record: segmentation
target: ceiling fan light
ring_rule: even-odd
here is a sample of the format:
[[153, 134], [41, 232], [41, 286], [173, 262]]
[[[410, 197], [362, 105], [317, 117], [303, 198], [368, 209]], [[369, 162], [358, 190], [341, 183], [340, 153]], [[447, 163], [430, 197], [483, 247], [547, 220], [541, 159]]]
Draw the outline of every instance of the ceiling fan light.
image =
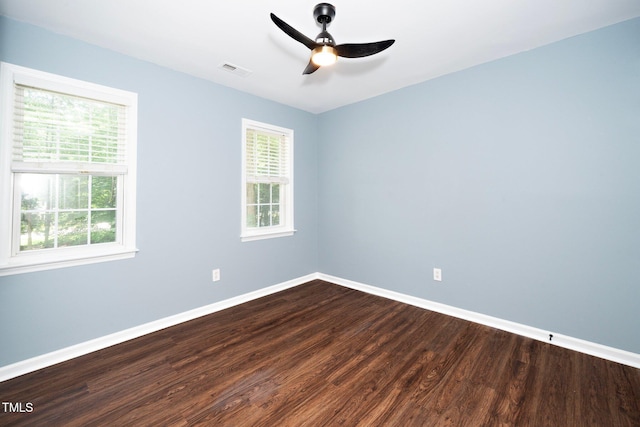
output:
[[312, 53], [311, 60], [315, 65], [320, 66], [326, 66], [334, 64], [337, 60], [337, 52], [334, 46], [328, 45], [322, 45], [324, 46], [319, 46], [313, 49]]

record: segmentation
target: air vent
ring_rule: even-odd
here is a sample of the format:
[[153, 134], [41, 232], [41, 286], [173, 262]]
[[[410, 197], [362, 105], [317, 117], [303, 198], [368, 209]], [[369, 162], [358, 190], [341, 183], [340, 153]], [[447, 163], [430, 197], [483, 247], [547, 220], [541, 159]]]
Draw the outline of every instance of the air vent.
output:
[[218, 67], [226, 71], [241, 77], [245, 77], [252, 73], [252, 71], [242, 67], [229, 63], [223, 63]]

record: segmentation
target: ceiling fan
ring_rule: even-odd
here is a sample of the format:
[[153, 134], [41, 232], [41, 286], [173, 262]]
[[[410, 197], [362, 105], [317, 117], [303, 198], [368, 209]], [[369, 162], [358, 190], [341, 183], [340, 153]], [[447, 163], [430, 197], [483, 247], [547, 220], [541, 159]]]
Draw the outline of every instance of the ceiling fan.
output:
[[322, 66], [331, 65], [336, 62], [338, 56], [349, 58], [355, 58], [364, 57], [376, 54], [390, 47], [396, 41], [392, 39], [383, 41], [368, 43], [356, 43], [336, 45], [332, 36], [325, 30], [335, 16], [335, 7], [328, 3], [320, 3], [315, 6], [313, 14], [317, 22], [322, 25], [322, 31], [316, 36], [315, 40], [310, 39], [283, 21], [272, 13], [270, 14], [272, 20], [281, 30], [294, 39], [304, 45], [312, 51], [310, 62], [304, 70], [302, 74], [310, 74], [314, 72]]

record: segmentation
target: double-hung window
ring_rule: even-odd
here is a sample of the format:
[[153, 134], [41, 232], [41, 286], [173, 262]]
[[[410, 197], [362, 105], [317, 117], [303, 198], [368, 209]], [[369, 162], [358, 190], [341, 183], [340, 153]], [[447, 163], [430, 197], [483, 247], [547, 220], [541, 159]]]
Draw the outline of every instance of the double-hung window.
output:
[[293, 130], [279, 127], [246, 119], [242, 119], [242, 126], [242, 215], [241, 238], [244, 241], [292, 235], [294, 231], [293, 214]]
[[0, 138], [0, 275], [9, 274], [132, 257], [135, 252], [135, 207], [137, 94], [8, 64], [2, 63], [0, 79], [2, 132]]

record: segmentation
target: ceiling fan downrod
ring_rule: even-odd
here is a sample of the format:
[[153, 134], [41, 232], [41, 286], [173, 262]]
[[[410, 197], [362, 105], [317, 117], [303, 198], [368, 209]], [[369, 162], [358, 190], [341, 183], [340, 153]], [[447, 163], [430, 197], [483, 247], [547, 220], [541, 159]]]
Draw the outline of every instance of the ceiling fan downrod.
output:
[[313, 14], [316, 21], [322, 25], [323, 25], [323, 31], [325, 30], [327, 25], [329, 25], [334, 18], [336, 12], [334, 6], [328, 3], [320, 3], [315, 6]]

